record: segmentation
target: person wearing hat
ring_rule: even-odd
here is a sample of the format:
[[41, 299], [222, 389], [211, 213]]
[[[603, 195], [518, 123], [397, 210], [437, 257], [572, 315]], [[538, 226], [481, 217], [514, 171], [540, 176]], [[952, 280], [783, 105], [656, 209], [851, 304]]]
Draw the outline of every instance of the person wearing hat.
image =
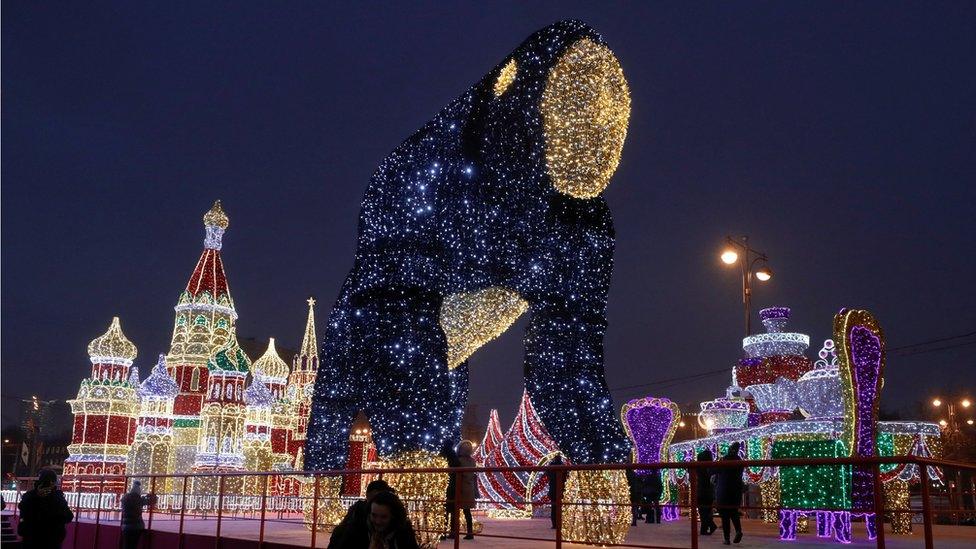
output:
[[142, 515], [143, 507], [155, 503], [155, 494], [150, 494], [146, 496], [142, 496], [141, 481], [135, 480], [129, 492], [122, 496], [120, 503], [121, 509], [121, 549], [136, 549], [142, 535], [145, 530], [145, 526]]
[[73, 515], [66, 501], [64, 494], [57, 486], [57, 474], [49, 469], [42, 469], [39, 474], [33, 489], [24, 494], [18, 506], [20, 511], [18, 526], [18, 534], [22, 537], [24, 548], [59, 548], [66, 536], [66, 525], [73, 520]]

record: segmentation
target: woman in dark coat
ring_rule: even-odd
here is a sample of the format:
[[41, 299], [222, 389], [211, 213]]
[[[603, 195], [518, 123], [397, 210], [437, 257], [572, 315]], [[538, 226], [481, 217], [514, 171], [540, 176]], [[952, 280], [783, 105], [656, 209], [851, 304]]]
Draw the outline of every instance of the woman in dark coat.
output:
[[660, 500], [663, 494], [663, 486], [660, 471], [656, 469], [652, 469], [643, 479], [643, 497], [645, 505], [644, 510], [647, 515], [645, 519], [646, 523], [661, 523], [661, 515]]
[[[701, 523], [700, 528], [700, 534], [705, 535], [711, 535], [717, 528], [713, 516], [714, 488], [711, 481], [711, 477], [713, 472], [710, 468], [701, 467], [696, 470], [697, 479], [697, 502], [699, 515]], [[704, 450], [697, 455], [698, 462], [709, 462], [713, 461], [713, 454], [708, 450]]]
[[[448, 509], [450, 515], [454, 513], [456, 509], [461, 509], [464, 515], [467, 534], [464, 539], [474, 539], [471, 509], [475, 507], [477, 492], [477, 481], [476, 474], [472, 472], [451, 474], [452, 481], [457, 482], [457, 486], [451, 486], [449, 481], [449, 503], [453, 503], [454, 495], [458, 494], [457, 502]], [[470, 441], [464, 440], [459, 443], [457, 449], [457, 467], [469, 468], [477, 466], [473, 458], [474, 446]], [[449, 516], [451, 531], [451, 539], [458, 534], [453, 529], [453, 516]]]
[[63, 492], [57, 488], [57, 476], [54, 471], [46, 469], [41, 471], [33, 489], [24, 494], [19, 504], [20, 511], [18, 529], [18, 534], [23, 538], [23, 548], [49, 549], [60, 548], [66, 534], [65, 525], [73, 521], [73, 515], [67, 503]]
[[641, 518], [642, 514], [641, 510], [643, 482], [633, 469], [629, 469], [625, 471], [628, 484], [632, 515], [632, 521], [631, 526], [636, 526], [637, 521]]
[[344, 529], [340, 538], [331, 541], [329, 546], [339, 549], [419, 549], [415, 533], [409, 521], [405, 507], [395, 493], [387, 491], [377, 492], [369, 502], [368, 515], [367, 520], [354, 522]]
[[[457, 475], [451, 472], [449, 479], [445, 495], [445, 511], [448, 531], [452, 530], [452, 516], [456, 491]], [[459, 458], [453, 444], [450, 440], [445, 440], [441, 449], [439, 455], [445, 459], [449, 468], [456, 468], [460, 466]], [[442, 540], [449, 538], [446, 535], [441, 537]]]
[[[716, 469], [716, 502], [721, 519], [725, 545], [730, 543], [730, 520], [736, 532], [733, 543], [739, 543], [742, 537], [742, 533], [738, 509], [741, 503], [744, 484], [742, 480], [743, 466], [731, 466]], [[722, 461], [727, 462], [740, 460], [739, 455], [740, 443], [732, 443]]]

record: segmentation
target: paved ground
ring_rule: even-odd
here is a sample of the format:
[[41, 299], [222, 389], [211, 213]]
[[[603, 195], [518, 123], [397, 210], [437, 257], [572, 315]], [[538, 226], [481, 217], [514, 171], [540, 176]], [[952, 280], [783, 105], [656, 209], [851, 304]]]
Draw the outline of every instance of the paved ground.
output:
[[[795, 542], [779, 542], [777, 526], [753, 520], [743, 519], [744, 535], [740, 548], [770, 547], [795, 549], [841, 547], [830, 540], [817, 539], [814, 534], [801, 534]], [[657, 525], [640, 524], [629, 531], [627, 542], [664, 548], [690, 547], [690, 526], [685, 520]], [[484, 524], [483, 534], [539, 538], [554, 540], [554, 531], [550, 529], [548, 519], [537, 519], [512, 521], [481, 519]], [[310, 547], [310, 532], [303, 527], [298, 518], [282, 520], [269, 516], [265, 528], [265, 541], [301, 547]], [[934, 527], [935, 548], [959, 549], [976, 547], [976, 527], [938, 526]], [[472, 540], [460, 540], [460, 546], [467, 548], [523, 549], [554, 547], [554, 541], [526, 541], [479, 536]], [[222, 537], [257, 540], [260, 526], [259, 520], [245, 518], [224, 518], [221, 525]], [[893, 549], [924, 548], [921, 525], [916, 525], [916, 532], [910, 536], [897, 536], [887, 533], [886, 546]], [[185, 519], [184, 531], [189, 534], [216, 535], [216, 520]], [[174, 532], [179, 530], [178, 517], [155, 515], [152, 528]], [[847, 547], [876, 547], [875, 542], [868, 542], [862, 524], [857, 524], [854, 529], [855, 541]], [[713, 536], [701, 538], [700, 547], [723, 547], [721, 532], [716, 532]], [[327, 547], [328, 535], [320, 533], [315, 547]], [[440, 543], [439, 549], [447, 549], [454, 546], [452, 541]], [[117, 524], [117, 519], [102, 517], [103, 524]], [[567, 548], [587, 547], [573, 544], [562, 544]]]

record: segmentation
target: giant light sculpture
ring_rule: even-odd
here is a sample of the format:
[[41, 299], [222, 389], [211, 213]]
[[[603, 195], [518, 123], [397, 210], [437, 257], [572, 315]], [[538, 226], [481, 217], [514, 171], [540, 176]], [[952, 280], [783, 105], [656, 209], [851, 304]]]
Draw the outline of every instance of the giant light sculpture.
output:
[[[329, 317], [306, 443], [306, 470], [340, 469], [346, 462], [349, 427], [358, 409], [367, 413], [380, 456], [392, 467], [444, 465], [435, 453], [444, 440], [457, 440], [467, 393], [467, 357], [503, 332], [523, 313], [531, 315], [525, 338], [525, 385], [532, 402], [562, 452], [575, 463], [625, 462], [631, 448], [616, 418], [603, 373], [603, 342], [615, 236], [609, 209], [601, 194], [619, 164], [630, 112], [629, 90], [618, 60], [595, 31], [579, 21], [563, 21], [536, 32], [481, 79], [389, 154], [374, 173], [362, 204], [355, 261]], [[570, 476], [567, 492], [594, 501], [628, 500], [623, 474], [594, 472]], [[571, 526], [589, 522], [567, 516], [567, 536], [592, 541], [621, 540], [628, 519], [600, 506], [572, 506], [592, 509], [589, 529]], [[447, 475], [397, 475], [391, 479], [406, 498], [442, 498]], [[338, 493], [338, 478], [322, 479], [321, 490]], [[431, 518], [442, 515], [441, 504], [433, 504]]]

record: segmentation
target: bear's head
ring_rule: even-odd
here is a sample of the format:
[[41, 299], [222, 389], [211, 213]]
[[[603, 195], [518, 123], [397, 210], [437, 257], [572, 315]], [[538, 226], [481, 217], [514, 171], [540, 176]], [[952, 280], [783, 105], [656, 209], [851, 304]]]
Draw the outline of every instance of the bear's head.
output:
[[583, 199], [596, 197], [606, 188], [619, 163], [630, 116], [630, 99], [627, 81], [616, 57], [592, 28], [579, 21], [562, 21], [534, 33], [482, 80], [476, 90], [487, 107], [485, 126], [499, 128], [503, 134], [485, 137], [511, 142], [524, 147], [544, 165], [544, 171], [553, 188], [566, 195]]

